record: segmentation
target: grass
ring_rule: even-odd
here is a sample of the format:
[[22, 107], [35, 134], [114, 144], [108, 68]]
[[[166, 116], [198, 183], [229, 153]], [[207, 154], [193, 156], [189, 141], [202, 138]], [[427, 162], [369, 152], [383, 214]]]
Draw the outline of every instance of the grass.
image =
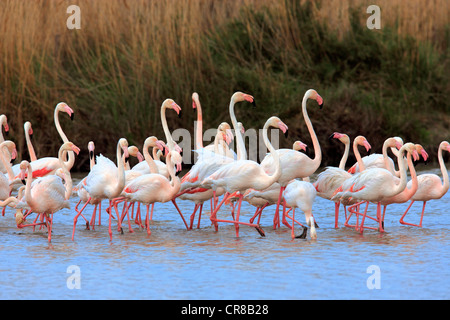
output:
[[[323, 165], [336, 164], [342, 148], [326, 139], [334, 131], [347, 132], [352, 138], [359, 134], [365, 135], [377, 152], [385, 139], [393, 135], [422, 144], [433, 157], [441, 140], [447, 139], [450, 125], [449, 83], [449, 6], [445, 0], [429, 1], [376, 1], [381, 8], [382, 30], [368, 30], [365, 26], [367, 1], [308, 1], [294, 0], [222, 1], [180, 0], [150, 1], [139, 0], [77, 1], [81, 9], [81, 30], [67, 30], [66, 25], [68, 3], [61, 1], [27, 1], [16, 0], [0, 2], [0, 31], [2, 35], [0, 65], [0, 112], [7, 114], [11, 130], [11, 139], [15, 141], [22, 157], [27, 158], [22, 126], [29, 119], [33, 124], [36, 152], [41, 156], [57, 153], [60, 142], [53, 127], [53, 108], [60, 101], [66, 101], [75, 111], [75, 122], [60, 119], [69, 138], [84, 150], [89, 140], [95, 140], [98, 152], [113, 156], [117, 139], [124, 135], [133, 144], [140, 146], [148, 135], [162, 136], [159, 111], [162, 101], [170, 96], [185, 110], [181, 119], [168, 115], [170, 130], [183, 127], [192, 131], [196, 113], [191, 111], [190, 96], [194, 90], [199, 93], [203, 108], [206, 128], [215, 127], [222, 121], [230, 121], [227, 108], [231, 94], [237, 89], [254, 95], [258, 102], [258, 109], [239, 108], [237, 115], [246, 128], [261, 128], [268, 116], [277, 115], [288, 124], [291, 132], [289, 140], [283, 139], [281, 146], [289, 146], [298, 138], [311, 145], [300, 111], [301, 100], [307, 88], [315, 88], [325, 99], [325, 108], [319, 111], [312, 102], [308, 110], [324, 151]], [[84, 170], [87, 166], [87, 151], [78, 157], [76, 170]]]

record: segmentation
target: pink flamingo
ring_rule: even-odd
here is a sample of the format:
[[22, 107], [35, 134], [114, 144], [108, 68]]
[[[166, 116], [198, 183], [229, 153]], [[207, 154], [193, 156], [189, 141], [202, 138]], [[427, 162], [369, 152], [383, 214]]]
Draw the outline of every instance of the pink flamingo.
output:
[[[282, 168], [281, 175], [278, 181], [281, 186], [278, 204], [277, 203], [274, 219], [274, 230], [279, 224], [279, 207], [284, 189], [291, 180], [298, 178], [305, 178], [310, 176], [319, 168], [322, 157], [320, 145], [310, 119], [307, 113], [306, 104], [308, 99], [316, 100], [321, 109], [323, 105], [323, 100], [316, 90], [310, 89], [304, 95], [302, 103], [302, 111], [305, 122], [311, 136], [315, 155], [313, 159], [302, 153], [289, 149], [280, 149], [276, 152], [280, 160], [280, 163]], [[275, 153], [269, 153], [261, 163], [262, 168], [269, 174], [274, 172]]]
[[[4, 142], [3, 129], [3, 127], [5, 131], [5, 135], [9, 135], [9, 126], [7, 121], [7, 117], [5, 114], [1, 114], [3, 115], [0, 115], [0, 143]], [[0, 163], [0, 171], [4, 173], [6, 173], [7, 172], [5, 167], [4, 167], [2, 163]], [[11, 158], [10, 159], [10, 154], [8, 154], [6, 159], [8, 163], [10, 162]]]
[[[219, 205], [215, 209], [210, 218], [217, 231], [217, 222], [230, 222], [235, 224], [236, 236], [239, 237], [239, 224], [255, 227], [260, 234], [264, 236], [264, 232], [258, 225], [249, 223], [240, 222], [239, 219], [241, 205], [245, 191], [250, 188], [257, 190], [263, 190], [269, 187], [279, 179], [281, 175], [279, 156], [270, 142], [267, 135], [268, 128], [272, 126], [281, 129], [286, 135], [288, 128], [278, 117], [271, 117], [266, 122], [263, 128], [263, 139], [266, 146], [273, 155], [275, 161], [273, 163], [275, 167], [275, 171], [270, 175], [266, 173], [262, 166], [255, 162], [250, 160], [238, 160], [230, 163], [222, 167], [210, 176], [204, 180], [202, 184], [214, 190], [221, 187], [227, 192]], [[223, 203], [234, 191], [239, 191], [239, 197], [237, 214], [235, 221], [223, 220], [217, 219], [217, 213]]]
[[[325, 199], [330, 200], [336, 191], [346, 180], [351, 178], [352, 174], [346, 171], [345, 168], [346, 162], [348, 158], [350, 146], [350, 140], [348, 135], [335, 132], [330, 137], [338, 139], [345, 145], [345, 150], [340, 162], [339, 167], [333, 167], [329, 166], [319, 174], [314, 185], [317, 191], [317, 195]], [[354, 139], [353, 146], [353, 151], [358, 163], [359, 163], [361, 168], [365, 168], [358, 149], [358, 146], [364, 146], [368, 152], [372, 148], [364, 136], [359, 136]], [[340, 201], [335, 201], [335, 228], [338, 228], [338, 222]], [[345, 204], [344, 209], [345, 211]]]
[[[0, 143], [0, 162], [6, 170], [8, 175], [7, 177], [3, 172], [0, 172], [0, 200], [5, 200], [10, 196], [12, 188], [11, 189], [10, 183], [13, 178], [13, 174], [12, 172], [10, 163], [7, 162], [5, 154], [7, 152], [12, 161], [16, 158], [17, 153], [16, 148], [14, 142], [8, 140]], [[4, 215], [6, 211], [2, 210], [2, 215]]]
[[[295, 237], [294, 231], [295, 213], [295, 209], [298, 208], [304, 212], [305, 216], [306, 223], [311, 227], [310, 234], [311, 239], [316, 239], [317, 237], [314, 218], [312, 214], [312, 207], [317, 193], [315, 187], [310, 183], [305, 181], [293, 180], [287, 185], [283, 194], [287, 206], [292, 208], [292, 219], [291, 236], [293, 240]], [[297, 238], [305, 238], [307, 228], [303, 226], [303, 233]]]
[[28, 226], [42, 225], [45, 224], [48, 230], [48, 241], [51, 242], [51, 237], [53, 221], [53, 214], [64, 208], [70, 208], [70, 204], [69, 200], [72, 193], [72, 181], [69, 169], [66, 166], [63, 159], [65, 151], [73, 152], [78, 154], [80, 149], [70, 142], [66, 142], [61, 147], [58, 154], [60, 165], [64, 173], [65, 185], [59, 176], [55, 175], [49, 175], [37, 179], [33, 182], [33, 172], [30, 163], [25, 160], [21, 162], [20, 167], [21, 171], [20, 178], [26, 180], [25, 195], [24, 201], [26, 202], [32, 212], [39, 214], [47, 222], [43, 223], [35, 223], [27, 225], [20, 223], [17, 227], [22, 228]]
[[[396, 195], [404, 190], [407, 184], [407, 176], [404, 155], [405, 152], [411, 153], [416, 152], [414, 143], [405, 143], [399, 151], [399, 155], [397, 159], [400, 171], [400, 180], [388, 170], [383, 168], [378, 168], [366, 169], [360, 173], [345, 181], [342, 187], [343, 191], [337, 192], [332, 199], [334, 201], [350, 198], [357, 200], [366, 202], [366, 206], [359, 230], [362, 233], [364, 229], [364, 220], [366, 216], [368, 204], [370, 202], [377, 203], [377, 218], [376, 220], [379, 224], [379, 230], [384, 231], [382, 224], [383, 222], [381, 215], [381, 201], [387, 199]], [[359, 201], [348, 208], [351, 210], [359, 204]]]
[[[130, 202], [126, 210], [129, 210], [131, 203], [138, 202], [148, 205], [152, 204], [152, 211], [153, 213], [154, 203], [157, 202], [164, 203], [172, 200], [176, 195], [178, 193], [181, 186], [181, 180], [175, 175], [174, 166], [178, 169], [181, 169], [182, 158], [176, 150], [169, 152], [166, 159], [168, 169], [171, 179], [170, 181], [164, 176], [157, 173], [145, 174], [138, 177], [126, 185], [122, 194], [123, 198]], [[149, 211], [147, 208], [146, 224], [148, 236], [151, 234], [149, 224]], [[118, 200], [122, 200], [120, 197]]]
[[[417, 177], [418, 187], [417, 191], [415, 193], [411, 198], [411, 202], [405, 212], [400, 219], [400, 223], [407, 225], [413, 226], [422, 227], [423, 216], [425, 210], [426, 202], [434, 199], [438, 199], [442, 198], [449, 189], [449, 178], [447, 170], [444, 163], [442, 151], [446, 151], [450, 152], [450, 144], [446, 141], [442, 141], [439, 146], [438, 151], [438, 159], [440, 167], [441, 172], [443, 177], [443, 182], [438, 175], [434, 174], [422, 174]], [[405, 222], [404, 218], [415, 201], [423, 201], [423, 206], [419, 225]], [[408, 188], [412, 182], [411, 182], [412, 181], [408, 182]]]
[[[41, 177], [48, 175], [54, 175], [57, 169], [61, 168], [60, 163], [58, 158], [52, 157], [44, 157], [31, 162], [30, 163], [32, 170], [34, 178]], [[54, 122], [57, 130], [64, 143], [69, 142], [67, 137], [61, 127], [59, 121], [59, 112], [65, 112], [73, 119], [74, 114], [72, 109], [65, 103], [62, 102], [57, 104], [54, 111]], [[70, 170], [74, 163], [75, 157], [72, 151], [68, 152], [69, 158], [65, 163], [66, 167]], [[16, 179], [20, 172], [19, 164], [18, 164], [14, 166], [12, 168]]]
[[[112, 240], [111, 220], [112, 216], [111, 207], [112, 209], [112, 200], [120, 195], [125, 185], [125, 178], [124, 159], [128, 158], [128, 141], [124, 138], [120, 138], [117, 144], [116, 155], [117, 167], [112, 161], [100, 154], [97, 158], [97, 163], [94, 165], [86, 178], [86, 182], [84, 187], [89, 194], [91, 199], [92, 198], [100, 200], [107, 199], [109, 200], [109, 207], [107, 211], [109, 214], [109, 227], [108, 232], [110, 236], [110, 240]], [[74, 224], [72, 236], [72, 240], [74, 239], [75, 229], [77, 218], [82, 213], [78, 213], [74, 219]], [[120, 219], [118, 219], [118, 225], [121, 229]], [[118, 212], [117, 207], [115, 207], [116, 213]], [[87, 202], [91, 201], [89, 198]], [[123, 153], [123, 160], [122, 157], [122, 151]]]
[[35, 161], [38, 159], [35, 152], [34, 148], [31, 141], [33, 135], [33, 131], [32, 126], [30, 121], [26, 121], [24, 124], [24, 130], [26, 141], [27, 146], [30, 158], [30, 161]]

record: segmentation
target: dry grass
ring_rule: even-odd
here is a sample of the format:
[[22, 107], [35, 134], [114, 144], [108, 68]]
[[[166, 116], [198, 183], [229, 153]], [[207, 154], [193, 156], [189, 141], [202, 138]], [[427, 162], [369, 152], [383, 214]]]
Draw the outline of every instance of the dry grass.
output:
[[[291, 0], [227, 0], [221, 1], [207, 0], [81, 0], [75, 1], [53, 0], [2, 0], [0, 4], [0, 73], [0, 113], [7, 113], [18, 148], [23, 149], [22, 123], [31, 119], [36, 131], [36, 147], [38, 154], [56, 153], [59, 142], [53, 143], [56, 132], [43, 130], [52, 122], [53, 109], [57, 102], [65, 101], [82, 115], [77, 120], [86, 122], [67, 129], [72, 140], [84, 144], [101, 127], [103, 143], [119, 137], [118, 129], [127, 131], [131, 140], [139, 141], [153, 131], [147, 127], [159, 128], [159, 104], [168, 96], [188, 105], [192, 90], [212, 91], [209, 85], [212, 77], [219, 72], [205, 37], [213, 34], [216, 27], [226, 24], [238, 16], [243, 8], [257, 11], [268, 6], [277, 25], [272, 30], [283, 30], [276, 35], [288, 53], [290, 45], [303, 46], [294, 39], [288, 39], [292, 34]], [[420, 40], [425, 40], [440, 48], [448, 46], [448, 21], [450, 9], [447, 0], [421, 1], [417, 0], [401, 1], [377, 0], [381, 10], [382, 27], [395, 24], [399, 33], [411, 35]], [[355, 0], [331, 0], [313, 3], [313, 15], [337, 31], [339, 37], [349, 30], [349, 8], [361, 8], [361, 23], [365, 25], [365, 9], [373, 1]], [[75, 3], [81, 7], [81, 30], [67, 30], [66, 25], [66, 7]], [[253, 15], [243, 24], [254, 46], [258, 46], [264, 34], [253, 27]], [[89, 124], [96, 121], [109, 124], [89, 128]], [[262, 75], [266, 69], [256, 65]]]

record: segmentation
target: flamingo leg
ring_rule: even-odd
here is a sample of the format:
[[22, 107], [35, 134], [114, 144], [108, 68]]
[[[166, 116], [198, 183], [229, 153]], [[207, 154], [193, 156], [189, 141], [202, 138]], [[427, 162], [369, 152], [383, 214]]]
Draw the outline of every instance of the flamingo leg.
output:
[[110, 200], [109, 203], [109, 209], [108, 207], [107, 211], [109, 214], [109, 223], [108, 232], [110, 237], [110, 241], [112, 241], [112, 231], [111, 227], [112, 211], [111, 213], [112, 200]]
[[361, 225], [359, 226], [359, 230], [362, 235], [364, 228], [364, 222], [366, 215], [368, 207], [368, 203], [369, 203], [367, 200], [367, 204], [365, 209], [363, 215], [361, 222]]
[[51, 213], [51, 218], [50, 215], [47, 215], [46, 218], [48, 222], [48, 241], [51, 242], [52, 231], [53, 221], [53, 213]]
[[294, 231], [295, 227], [294, 222], [295, 224], [295, 208], [296, 207], [292, 208], [292, 223], [291, 234], [291, 238], [294, 239], [295, 237]]
[[189, 230], [189, 228], [184, 217], [175, 201], [175, 199], [173, 199], [172, 202], [180, 215], [180, 216], [182, 219], [184, 223], [187, 230]]
[[253, 223], [253, 222], [256, 217], [257, 216], [258, 216], [262, 208], [263, 207], [257, 207], [254, 215], [250, 218], [249, 222], [252, 223]]
[[98, 224], [100, 227], [101, 223], [101, 200], [98, 205], [99, 207], [99, 212], [98, 210], [99, 216], [99, 220]]
[[339, 210], [340, 203], [341, 202], [335, 202], [335, 227], [337, 230], [338, 226]]
[[236, 237], [239, 237], [239, 219], [241, 207], [241, 205], [243, 198], [243, 196], [240, 192], [239, 197], [238, 208], [236, 216], [236, 219], [233, 219], [238, 223], [235, 223]]
[[91, 217], [90, 225], [92, 225], [92, 229], [95, 230], [95, 221], [97, 208], [98, 204], [95, 204], [92, 216]]
[[[76, 207], [75, 208], [77, 214], [74, 218], [73, 228], [72, 237], [72, 241], [74, 241], [74, 237], [77, 221], [79, 216], [82, 215], [82, 212], [88, 204], [91, 199], [92, 198], [89, 198], [84, 205], [80, 211], [77, 210], [77, 207], [81, 201], [81, 200], [78, 202]], [[88, 226], [88, 221], [86, 225]]]
[[420, 222], [419, 224], [415, 224], [409, 223], [404, 221], [404, 218], [415, 201], [413, 200], [411, 200], [411, 202], [407, 209], [400, 219], [400, 223], [406, 225], [414, 226], [418, 227], [422, 227], [422, 223], [425, 209], [426, 203], [426, 201], [423, 202], [422, 212], [421, 215]]
[[[220, 209], [220, 208], [230, 195], [230, 193], [228, 192], [226, 192], [222, 200], [219, 204], [214, 206], [214, 210], [211, 214], [210, 219], [212, 223], [213, 223], [215, 227], [215, 231], [218, 231], [217, 216], [216, 218], [217, 213]], [[214, 197], [215, 195], [215, 190], [214, 192]]]
[[[151, 234], [150, 226], [149, 221], [150, 223], [149, 214], [149, 210], [147, 210], [146, 217], [146, 222], [145, 220], [146, 224], [147, 234], [149, 237]], [[152, 212], [153, 214], [154, 203], [152, 203]]]
[[283, 192], [285, 187], [280, 187], [280, 191], [279, 196], [276, 207], [274, 218], [273, 223], [274, 221], [274, 229], [277, 229], [275, 228], [280, 227], [279, 216], [279, 206], [281, 202]]
[[199, 209], [199, 204], [195, 204], [194, 210], [190, 217], [190, 224], [189, 229], [192, 229], [193, 223], [195, 218], [195, 214], [196, 214], [198, 207]]
[[200, 203], [200, 208], [198, 220], [197, 229], [200, 229], [201, 216], [202, 214], [203, 202], [201, 205]]

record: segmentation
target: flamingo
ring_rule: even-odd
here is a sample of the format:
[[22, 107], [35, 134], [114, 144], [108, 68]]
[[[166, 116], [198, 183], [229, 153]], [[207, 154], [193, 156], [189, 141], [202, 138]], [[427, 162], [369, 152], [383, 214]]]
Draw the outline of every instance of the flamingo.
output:
[[[442, 198], [449, 189], [449, 177], [443, 158], [443, 151], [450, 152], [450, 144], [446, 141], [442, 141], [439, 146], [438, 151], [438, 159], [441, 172], [443, 177], [443, 182], [438, 175], [434, 174], [422, 174], [417, 177], [418, 187], [417, 191], [415, 193], [411, 198], [411, 202], [405, 212], [400, 219], [401, 224], [413, 226], [422, 227], [423, 216], [425, 210], [426, 202], [434, 199], [438, 199]], [[423, 201], [423, 204], [421, 216], [419, 225], [405, 222], [404, 218], [415, 201]], [[412, 183], [411, 180], [408, 184], [408, 189]]]
[[[364, 222], [369, 202], [377, 203], [377, 220], [379, 224], [379, 230], [383, 232], [381, 213], [381, 201], [396, 195], [404, 190], [407, 184], [407, 176], [404, 158], [404, 152], [411, 153], [416, 152], [414, 143], [406, 143], [401, 148], [397, 159], [400, 172], [400, 180], [388, 170], [384, 168], [376, 168], [366, 169], [360, 173], [345, 181], [342, 187], [343, 191], [337, 192], [332, 198], [333, 201], [342, 200], [350, 197], [357, 200], [366, 202], [366, 208], [363, 214], [361, 225], [359, 228], [361, 234], [364, 229]], [[349, 207], [349, 211], [361, 203], [358, 202]]]
[[[3, 115], [0, 115], [0, 143], [4, 142], [3, 129], [3, 127], [5, 131], [5, 135], [9, 135], [9, 126], [7, 121], [7, 117], [5, 114], [1, 114]], [[0, 163], [0, 171], [4, 173], [7, 173], [7, 171], [6, 167], [3, 166], [3, 163]], [[11, 156], [9, 153], [6, 157], [7, 162], [10, 162], [11, 158], [9, 157]]]
[[[346, 180], [351, 178], [352, 174], [346, 171], [345, 168], [346, 162], [348, 158], [350, 146], [350, 138], [345, 134], [335, 132], [329, 137], [332, 138], [339, 139], [345, 146], [345, 150], [343, 156], [340, 161], [339, 167], [335, 167], [329, 166], [319, 174], [314, 185], [317, 191], [317, 195], [325, 199], [330, 200], [336, 191]], [[353, 146], [353, 151], [358, 163], [359, 163], [361, 168], [365, 168], [358, 149], [358, 146], [364, 146], [368, 152], [371, 147], [366, 138], [362, 136], [359, 136], [354, 139]], [[338, 228], [338, 222], [340, 201], [335, 201], [335, 228]]]
[[[307, 113], [306, 104], [308, 99], [316, 100], [321, 109], [323, 106], [323, 100], [316, 90], [310, 89], [305, 92], [302, 102], [302, 111], [305, 122], [311, 136], [315, 154], [313, 160], [303, 153], [288, 149], [280, 149], [276, 152], [279, 158], [282, 169], [281, 175], [278, 181], [281, 185], [279, 197], [274, 218], [274, 230], [279, 223], [279, 207], [284, 189], [290, 181], [296, 178], [305, 178], [310, 176], [317, 170], [320, 165], [322, 156], [320, 145], [310, 119]], [[273, 173], [274, 169], [275, 153], [271, 153], [265, 157], [261, 163], [262, 168], [268, 173]]]
[[[17, 153], [16, 148], [14, 142], [7, 140], [0, 143], [0, 162], [6, 170], [8, 175], [7, 177], [3, 172], [0, 172], [0, 200], [6, 200], [9, 196], [10, 198], [11, 190], [10, 182], [13, 177], [11, 168], [10, 163], [7, 162], [5, 154], [7, 152], [11, 156], [11, 160], [15, 160]], [[2, 215], [4, 215], [4, 211], [3, 209]]]
[[[273, 155], [274, 160], [275, 171], [270, 175], [265, 172], [262, 166], [255, 162], [250, 160], [237, 160], [225, 165], [204, 180], [202, 184], [215, 190], [220, 187], [225, 189], [226, 193], [220, 204], [215, 209], [210, 218], [217, 231], [217, 222], [230, 222], [235, 224], [236, 236], [239, 237], [239, 224], [249, 225], [255, 228], [264, 237], [264, 232], [258, 225], [247, 223], [239, 222], [240, 207], [243, 199], [243, 195], [247, 189], [251, 188], [257, 190], [263, 190], [269, 187], [281, 177], [281, 171], [279, 157], [269, 140], [267, 134], [268, 128], [272, 126], [281, 129], [286, 135], [288, 128], [278, 117], [271, 117], [266, 122], [263, 128], [263, 139], [266, 146]], [[239, 197], [237, 214], [235, 221], [221, 220], [217, 219], [216, 215], [224, 201], [226, 201], [229, 195], [236, 191], [240, 191]], [[239, 131], [236, 136], [239, 138]]]
[[45, 177], [41, 177], [33, 181], [33, 172], [30, 163], [25, 160], [21, 162], [20, 167], [21, 171], [20, 178], [24, 180], [26, 179], [25, 198], [23, 199], [29, 207], [31, 211], [37, 213], [47, 221], [44, 223], [35, 223], [23, 226], [23, 222], [17, 226], [21, 228], [28, 226], [40, 225], [45, 224], [48, 230], [48, 241], [51, 242], [51, 237], [53, 221], [53, 214], [64, 208], [70, 208], [70, 204], [69, 200], [72, 193], [72, 181], [70, 172], [63, 160], [65, 150], [78, 154], [80, 149], [71, 142], [66, 142], [61, 147], [58, 154], [60, 165], [64, 173], [65, 183], [63, 183], [61, 178], [56, 175], [48, 175]]
[[30, 161], [35, 161], [38, 159], [35, 152], [34, 148], [31, 141], [33, 135], [33, 131], [32, 126], [30, 121], [26, 121], [24, 124], [24, 130], [26, 141], [27, 146], [30, 158]]
[[[292, 180], [286, 187], [284, 191], [283, 196], [285, 200], [287, 206], [292, 208], [292, 220], [291, 236], [293, 240], [295, 237], [294, 231], [295, 211], [296, 208], [300, 208], [304, 213], [307, 224], [311, 227], [310, 234], [311, 239], [316, 239], [317, 237], [314, 218], [312, 214], [312, 207], [317, 193], [315, 187], [309, 182], [296, 180]], [[304, 232], [298, 238], [306, 238], [306, 227], [303, 227]]]
[[[59, 159], [54, 157], [44, 157], [30, 162], [34, 178], [42, 177], [46, 175], [54, 175], [57, 169], [61, 168]], [[59, 121], [59, 112], [66, 112], [70, 117], [73, 121], [74, 114], [73, 110], [64, 102], [61, 102], [56, 105], [54, 112], [54, 122], [57, 130], [60, 136], [64, 143], [69, 142], [67, 137], [61, 127]], [[73, 152], [69, 151], [68, 153], [69, 157], [68, 161], [65, 161], [65, 165], [69, 171], [73, 166], [75, 159]], [[15, 178], [18, 178], [20, 172], [21, 172], [19, 164], [12, 166]]]
[[[164, 176], [157, 173], [145, 174], [138, 177], [126, 185], [123, 191], [122, 195], [130, 204], [126, 210], [128, 211], [131, 203], [138, 202], [148, 205], [152, 204], [152, 211], [153, 213], [154, 203], [157, 202], [164, 203], [172, 200], [179, 191], [181, 184], [180, 179], [175, 175], [174, 166], [176, 166], [178, 171], [181, 167], [182, 159], [180, 155], [177, 151], [174, 150], [169, 152], [166, 159], [167, 165], [171, 180], [169, 180]], [[147, 210], [146, 222], [147, 232], [149, 236], [151, 233], [149, 226], [149, 210]]]
[[[124, 162], [123, 160], [129, 157], [128, 150], [128, 141], [124, 138], [120, 138], [117, 144], [116, 155], [117, 167], [112, 161], [100, 154], [97, 158], [97, 163], [92, 168], [86, 178], [86, 182], [84, 187], [89, 194], [91, 198], [102, 200], [107, 198], [109, 201], [109, 207], [107, 211], [109, 214], [109, 226], [108, 231], [111, 241], [112, 239], [111, 221], [112, 215], [111, 209], [112, 207], [112, 200], [120, 195], [125, 185], [125, 175]], [[75, 229], [77, 218], [82, 213], [78, 213], [74, 219], [74, 224], [72, 236], [72, 240], [74, 239]], [[120, 220], [118, 218], [118, 224], [121, 228]], [[122, 159], [122, 151], [123, 153], [123, 159]], [[89, 198], [87, 202], [91, 201]], [[115, 207], [117, 213], [117, 207]]]

